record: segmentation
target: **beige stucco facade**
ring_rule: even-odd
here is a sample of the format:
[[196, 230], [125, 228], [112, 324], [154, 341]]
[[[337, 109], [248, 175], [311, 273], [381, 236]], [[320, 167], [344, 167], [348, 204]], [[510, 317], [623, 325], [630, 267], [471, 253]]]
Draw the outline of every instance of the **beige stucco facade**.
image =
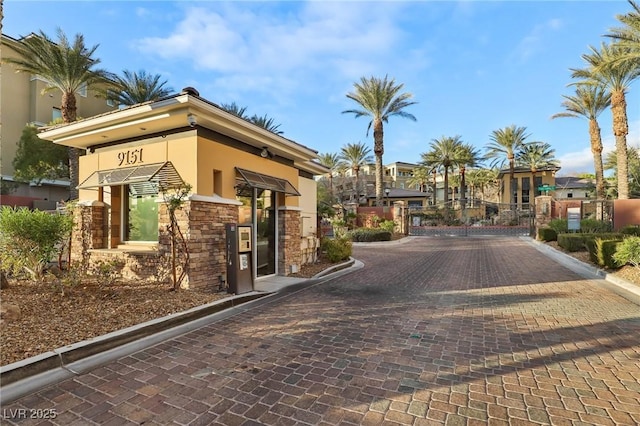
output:
[[[186, 281], [188, 287], [208, 287], [223, 281], [225, 264], [225, 225], [232, 223], [251, 223], [254, 230], [254, 259], [268, 255], [272, 267], [262, 274], [287, 275], [315, 257], [310, 251], [317, 248], [316, 176], [327, 172], [316, 160], [317, 151], [273, 133], [228, 113], [200, 96], [194, 89], [188, 88], [177, 95], [45, 130], [39, 137], [53, 142], [86, 150], [88, 154], [80, 158], [79, 195], [83, 215], [79, 213], [77, 224], [84, 224], [84, 234], [89, 228], [91, 237], [78, 240], [73, 251], [76, 261], [89, 262], [111, 256], [124, 257], [130, 277], [148, 278], [141, 275], [139, 264], [160, 264], [167, 256], [169, 242], [166, 235], [168, 220], [161, 191], [153, 196], [160, 206], [154, 220], [158, 220], [157, 241], [132, 241], [127, 229], [131, 206], [141, 197], [131, 193], [141, 181], [122, 176], [138, 176], [158, 167], [177, 173], [182, 182], [192, 187], [179, 216], [180, 226], [192, 255]], [[143, 180], [163, 186], [160, 172], [156, 177], [144, 175]], [[254, 274], [260, 275], [260, 266], [254, 261]]]
[[559, 169], [559, 167], [550, 167], [535, 171], [535, 175], [531, 170], [526, 168], [515, 168], [513, 178], [515, 182], [511, 182], [511, 177], [509, 169], [500, 170], [499, 176], [501, 188], [500, 195], [500, 203], [505, 204], [510, 204], [514, 201], [514, 208], [528, 210], [530, 204], [533, 204], [535, 197], [542, 195], [552, 195], [556, 191], [542, 191], [538, 190], [539, 186], [555, 187], [555, 174]]
[[[17, 54], [14, 46], [21, 42], [2, 33], [0, 56], [1, 77], [0, 92], [0, 176], [9, 181], [13, 180], [14, 169], [12, 162], [16, 155], [20, 138], [25, 125], [43, 126], [48, 124], [55, 119], [61, 105], [61, 92], [57, 90], [42, 93], [47, 86], [47, 82], [41, 78], [28, 73], [18, 72], [13, 64], [6, 63], [5, 58], [15, 58]], [[113, 110], [116, 106], [109, 106], [105, 99], [96, 97], [94, 93], [90, 90], [77, 94], [77, 105], [78, 117], [89, 117]], [[21, 185], [13, 194], [33, 197], [68, 198], [68, 186], [61, 182], [54, 186], [50, 184], [47, 188], [25, 185]]]

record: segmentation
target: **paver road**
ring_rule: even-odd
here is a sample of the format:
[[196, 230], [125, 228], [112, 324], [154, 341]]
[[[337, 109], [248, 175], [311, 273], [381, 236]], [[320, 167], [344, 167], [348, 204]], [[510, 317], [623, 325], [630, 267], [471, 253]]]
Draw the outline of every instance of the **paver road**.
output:
[[[124, 358], [3, 407], [4, 416], [18, 409], [55, 409], [57, 417], [50, 422], [64, 425], [107, 424], [279, 425], [478, 424], [640, 425], [640, 307], [555, 263], [520, 238], [417, 238], [405, 245], [354, 247], [354, 256], [365, 263], [364, 269], [283, 297]], [[42, 424], [46, 422], [30, 420], [20, 424]]]

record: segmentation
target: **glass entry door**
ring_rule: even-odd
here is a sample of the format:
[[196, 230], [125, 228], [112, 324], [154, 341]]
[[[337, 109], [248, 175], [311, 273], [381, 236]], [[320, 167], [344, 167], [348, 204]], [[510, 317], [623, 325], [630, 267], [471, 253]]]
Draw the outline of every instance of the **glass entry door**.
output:
[[257, 277], [276, 274], [276, 193], [269, 190], [264, 190], [256, 199], [256, 216], [255, 220], [256, 240]]
[[257, 188], [250, 188], [250, 191], [245, 190], [238, 198], [244, 204], [239, 209], [239, 224], [251, 225], [254, 231], [254, 249], [252, 254], [256, 277], [271, 275], [276, 274], [277, 244], [277, 217], [276, 192], [269, 190]]

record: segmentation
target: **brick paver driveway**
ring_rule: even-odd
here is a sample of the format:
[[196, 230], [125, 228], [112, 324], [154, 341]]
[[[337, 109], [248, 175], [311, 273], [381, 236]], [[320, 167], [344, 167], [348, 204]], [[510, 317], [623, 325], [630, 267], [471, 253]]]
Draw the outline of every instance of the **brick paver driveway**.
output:
[[417, 238], [409, 243], [385, 247], [355, 247], [354, 256], [366, 264], [362, 270], [283, 297], [107, 365], [11, 404], [3, 410], [56, 409], [58, 424], [219, 424], [223, 425], [258, 424], [280, 425], [297, 424], [355, 425], [364, 424], [629, 424], [640, 424], [640, 308], [551, 261], [522, 239], [494, 238]]

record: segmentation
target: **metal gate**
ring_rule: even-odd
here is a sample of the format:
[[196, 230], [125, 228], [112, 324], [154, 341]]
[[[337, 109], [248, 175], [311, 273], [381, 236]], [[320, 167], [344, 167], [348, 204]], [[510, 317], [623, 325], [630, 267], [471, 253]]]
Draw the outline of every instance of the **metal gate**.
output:
[[442, 204], [423, 207], [411, 207], [405, 212], [409, 235], [418, 236], [462, 236], [485, 235], [524, 236], [533, 235], [535, 214], [535, 210], [533, 204], [507, 204], [493, 203], [485, 201], [470, 200], [463, 206], [458, 202], [453, 202], [446, 205]]

